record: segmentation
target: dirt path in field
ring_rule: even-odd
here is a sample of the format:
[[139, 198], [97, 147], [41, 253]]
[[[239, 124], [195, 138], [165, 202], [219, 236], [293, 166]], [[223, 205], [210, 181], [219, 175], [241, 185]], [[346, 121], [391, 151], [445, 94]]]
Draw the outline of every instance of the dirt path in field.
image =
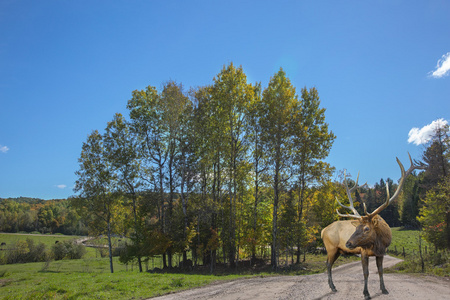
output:
[[[281, 299], [312, 299], [316, 300], [333, 299], [341, 300], [358, 299], [363, 299], [363, 278], [361, 262], [354, 262], [333, 269], [333, 280], [338, 292], [334, 293], [329, 288], [326, 273], [306, 276], [279, 276], [259, 278], [243, 279], [228, 282], [220, 283], [154, 298], [151, 300], [165, 300], [180, 299], [184, 300], [203, 299], [224, 299], [229, 300], [242, 299], [260, 299], [264, 300]], [[369, 265], [370, 272], [368, 286], [372, 299], [389, 300], [387, 299], [406, 300], [416, 299], [425, 300], [450, 299], [450, 280], [432, 277], [416, 277], [398, 274], [384, 274], [385, 284], [390, 294], [384, 296], [379, 289], [379, 278], [377, 273], [375, 259], [371, 257]], [[384, 260], [384, 267], [389, 267], [401, 261], [400, 259], [386, 256]]]

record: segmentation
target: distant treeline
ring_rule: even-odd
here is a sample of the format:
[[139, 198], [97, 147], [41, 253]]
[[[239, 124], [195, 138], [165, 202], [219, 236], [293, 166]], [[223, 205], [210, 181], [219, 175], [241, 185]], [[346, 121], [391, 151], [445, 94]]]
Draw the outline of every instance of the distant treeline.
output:
[[64, 199], [44, 200], [36, 198], [19, 197], [17, 198], [0, 198], [0, 232], [7, 232], [11, 233], [22, 232], [57, 233], [71, 235], [88, 235], [87, 227], [76, 211], [70, 205], [70, 201]]

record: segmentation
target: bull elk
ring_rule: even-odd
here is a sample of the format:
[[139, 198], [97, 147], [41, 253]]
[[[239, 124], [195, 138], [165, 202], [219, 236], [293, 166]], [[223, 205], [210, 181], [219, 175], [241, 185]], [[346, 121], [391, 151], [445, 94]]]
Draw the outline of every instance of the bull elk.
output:
[[322, 230], [321, 235], [327, 251], [327, 260], [326, 264], [327, 268], [329, 286], [333, 292], [337, 291], [332, 280], [332, 266], [340, 254], [346, 253], [355, 254], [360, 254], [361, 258], [364, 278], [364, 289], [363, 293], [366, 299], [370, 299], [370, 295], [367, 287], [369, 272], [368, 268], [370, 256], [375, 256], [380, 280], [380, 288], [383, 294], [389, 294], [383, 282], [383, 258], [385, 254], [386, 248], [390, 245], [392, 236], [390, 227], [379, 214], [382, 211], [393, 201], [398, 197], [403, 186], [405, 179], [409, 175], [416, 169], [425, 169], [425, 165], [421, 163], [413, 163], [411, 157], [408, 153], [411, 164], [411, 167], [405, 172], [403, 165], [397, 157], [397, 161], [401, 170], [401, 177], [397, 189], [392, 197], [390, 198], [388, 185], [386, 183], [387, 197], [385, 202], [371, 213], [367, 213], [366, 207], [364, 203], [364, 216], [360, 215], [353, 205], [352, 192], [366, 184], [358, 186], [359, 173], [354, 186], [349, 189], [344, 174], [344, 183], [350, 206], [343, 205], [336, 197], [336, 199], [340, 206], [353, 212], [353, 214], [341, 214], [338, 209], [336, 210], [338, 215], [342, 217], [349, 217], [357, 220], [352, 220], [336, 221], [331, 224]]

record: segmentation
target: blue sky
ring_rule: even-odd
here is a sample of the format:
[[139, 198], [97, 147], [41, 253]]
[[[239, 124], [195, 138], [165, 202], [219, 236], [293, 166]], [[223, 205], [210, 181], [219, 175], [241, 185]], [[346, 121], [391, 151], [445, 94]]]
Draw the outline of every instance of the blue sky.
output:
[[182, 83], [186, 88], [210, 84], [223, 66], [232, 62], [243, 67], [249, 82], [261, 82], [265, 88], [271, 76], [282, 66], [299, 93], [302, 87], [316, 87], [326, 114], [326, 120], [337, 137], [328, 161], [339, 170], [346, 169], [355, 176], [360, 171], [360, 181], [373, 184], [389, 177], [397, 181], [400, 175], [396, 155], [408, 167], [408, 150], [414, 158], [419, 158], [425, 146], [407, 140], [410, 129], [417, 128], [414, 134], [421, 134], [420, 129], [438, 119], [450, 120], [450, 53], [450, 1], [440, 1], [119, 1], [15, 1], [1, 0], [0, 9], [0, 197], [66, 198], [72, 194], [82, 144], [93, 129], [103, 130], [116, 112], [127, 115], [126, 104], [133, 90], [151, 85], [160, 88], [162, 83], [170, 79]]

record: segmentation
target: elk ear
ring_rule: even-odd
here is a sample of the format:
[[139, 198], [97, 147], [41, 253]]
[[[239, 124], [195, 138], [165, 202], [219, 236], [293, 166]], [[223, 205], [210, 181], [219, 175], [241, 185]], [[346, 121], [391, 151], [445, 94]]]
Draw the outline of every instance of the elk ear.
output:
[[351, 222], [352, 225], [356, 227], [359, 226], [360, 222], [361, 221], [355, 220]]
[[375, 227], [379, 226], [378, 225], [378, 218], [376, 215], [373, 219], [372, 217], [372, 222]]

